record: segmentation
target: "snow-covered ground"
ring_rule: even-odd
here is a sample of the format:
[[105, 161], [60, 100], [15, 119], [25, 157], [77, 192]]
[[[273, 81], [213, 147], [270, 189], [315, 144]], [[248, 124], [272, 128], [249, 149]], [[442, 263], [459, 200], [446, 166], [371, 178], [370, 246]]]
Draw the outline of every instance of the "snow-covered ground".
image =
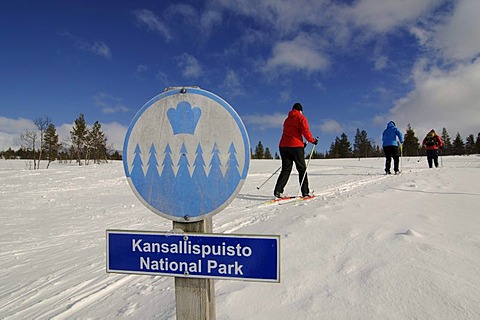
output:
[[[480, 157], [443, 157], [443, 168], [428, 170], [425, 158], [403, 158], [402, 165], [404, 174], [397, 176], [383, 176], [383, 158], [360, 159], [312, 160], [308, 169], [311, 187], [319, 195], [318, 199], [295, 205], [260, 207], [254, 205], [271, 197], [276, 176], [260, 189], [256, 188], [279, 167], [280, 161], [253, 160], [244, 187], [228, 208], [214, 216], [214, 233], [281, 235], [281, 283], [267, 283], [225, 280], [215, 280], [216, 311], [218, 319], [480, 319]], [[135, 197], [126, 180], [121, 162], [104, 165], [77, 166], [53, 163], [48, 170], [28, 171], [26, 161], [0, 160], [0, 318], [5, 319], [175, 319], [175, 299], [173, 277], [114, 274], [106, 274], [106, 229], [169, 231], [173, 223], [149, 211]], [[298, 190], [297, 176], [293, 174], [285, 192], [295, 195]]]

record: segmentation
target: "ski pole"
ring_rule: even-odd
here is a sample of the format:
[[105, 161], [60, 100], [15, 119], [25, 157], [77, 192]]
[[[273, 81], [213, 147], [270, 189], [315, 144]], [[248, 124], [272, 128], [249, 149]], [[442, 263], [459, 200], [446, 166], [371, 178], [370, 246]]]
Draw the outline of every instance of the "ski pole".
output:
[[403, 145], [402, 143], [398, 144], [400, 145], [400, 161], [399, 159], [400, 164], [400, 168], [399, 169], [401, 173], [403, 170], [402, 166], [403, 160], [402, 162], [403, 154]]
[[[303, 184], [307, 174], [307, 170], [311, 159], [313, 155], [315, 147], [315, 145], [314, 144], [310, 153], [309, 158], [307, 162], [307, 163], [304, 175], [303, 174], [302, 180], [300, 184], [300, 188], [297, 194], [297, 198], [300, 195]], [[317, 138], [318, 140], [318, 137]]]
[[442, 168], [443, 166], [443, 148], [441, 148], [440, 151], [441, 166]]
[[420, 162], [423, 157], [423, 155], [421, 155], [417, 162]]
[[262, 187], [277, 173], [282, 167], [281, 165], [277, 170], [264, 181], [261, 185], [257, 187], [257, 191], [258, 190]]

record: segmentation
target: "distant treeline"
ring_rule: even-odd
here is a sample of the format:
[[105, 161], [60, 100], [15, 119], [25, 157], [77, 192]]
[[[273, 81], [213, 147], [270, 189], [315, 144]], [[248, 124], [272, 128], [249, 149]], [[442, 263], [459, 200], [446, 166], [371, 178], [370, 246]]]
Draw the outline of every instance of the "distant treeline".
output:
[[5, 151], [0, 151], [0, 158], [7, 159], [28, 159], [33, 161], [33, 169], [39, 169], [41, 161], [47, 161], [46, 169], [52, 161], [69, 162], [74, 161], [80, 165], [92, 163], [104, 163], [110, 160], [121, 160], [122, 158], [119, 152], [107, 146], [107, 138], [101, 129], [101, 125], [97, 120], [91, 127], [87, 127], [83, 113], [74, 121], [74, 125], [70, 133], [70, 139], [61, 143], [55, 127], [51, 122], [50, 118], [45, 116], [39, 117], [33, 121], [38, 130], [28, 130], [19, 135], [23, 145], [17, 151], [10, 148]]
[[[340, 137], [336, 137], [334, 142], [332, 142], [328, 151], [324, 153], [318, 152], [313, 152], [312, 159], [341, 158], [355, 158], [378, 157], [383, 156], [383, 150], [381, 145], [375, 144], [373, 140], [369, 138], [366, 131], [357, 129], [353, 144], [349, 141], [348, 137], [344, 132]], [[473, 134], [468, 134], [465, 142], [458, 131], [453, 142], [449, 135], [446, 128], [442, 129], [441, 137], [445, 145], [441, 152], [442, 155], [459, 155], [480, 154], [480, 133], [478, 133], [476, 139]], [[422, 145], [423, 137], [418, 138], [410, 124], [404, 134], [404, 142], [402, 152], [403, 156], [420, 156], [425, 154], [425, 150]], [[269, 148], [264, 148], [263, 144], [259, 141], [255, 148], [255, 151], [251, 150], [251, 159], [280, 159], [277, 151], [273, 157]]]
[[[0, 158], [7, 159], [31, 159], [34, 163], [33, 168], [38, 169], [42, 160], [47, 162], [47, 168], [51, 161], [70, 162], [75, 162], [79, 164], [100, 163], [110, 160], [122, 160], [122, 155], [111, 147], [107, 147], [107, 138], [101, 129], [101, 124], [97, 120], [91, 128], [86, 125], [85, 116], [81, 113], [74, 123], [69, 140], [60, 143], [56, 129], [48, 117], [43, 116], [33, 120], [39, 131], [27, 131], [21, 134], [20, 138], [23, 143], [22, 147], [17, 150], [10, 148], [5, 151], [0, 151]], [[353, 145], [344, 132], [332, 142], [329, 150], [324, 153], [316, 151], [312, 154], [312, 159], [345, 158], [355, 158], [378, 157], [383, 156], [383, 149], [370, 138], [365, 130], [356, 129]], [[459, 155], [480, 154], [480, 132], [476, 137], [472, 134], [467, 135], [465, 142], [458, 131], [453, 142], [445, 127], [440, 134], [445, 145], [441, 151], [441, 155]], [[421, 144], [423, 137], [418, 138], [410, 124], [404, 134], [403, 156], [420, 156], [425, 154], [425, 150]], [[251, 150], [251, 159], [280, 159], [277, 152], [273, 155], [268, 147], [264, 147], [260, 140], [253, 151]]]

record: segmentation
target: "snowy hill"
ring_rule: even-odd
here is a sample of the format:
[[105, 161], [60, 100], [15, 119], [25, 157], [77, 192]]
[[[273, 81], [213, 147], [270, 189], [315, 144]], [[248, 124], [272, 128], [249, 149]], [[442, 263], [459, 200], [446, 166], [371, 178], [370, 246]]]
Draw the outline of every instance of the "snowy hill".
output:
[[[298, 204], [258, 207], [254, 205], [271, 198], [276, 176], [260, 189], [256, 190], [281, 164], [277, 160], [253, 160], [243, 189], [229, 207], [213, 217], [215, 233], [281, 235], [281, 282], [276, 284], [223, 280], [215, 281], [217, 319], [480, 319], [480, 183], [480, 157], [443, 157], [443, 168], [428, 170], [425, 158], [402, 158], [403, 175], [383, 176], [383, 159], [360, 159], [312, 160], [308, 169], [311, 188], [319, 195], [318, 199]], [[3, 226], [0, 238], [0, 318], [11, 319], [152, 319], [175, 319], [175, 302], [173, 277], [113, 274], [105, 273], [106, 229], [169, 231], [173, 223], [152, 213], [137, 200], [127, 183], [121, 161], [105, 165], [79, 166], [53, 163], [49, 170], [27, 171], [25, 161], [0, 161], [0, 216]], [[286, 193], [297, 194], [298, 180], [294, 173], [288, 183]]]

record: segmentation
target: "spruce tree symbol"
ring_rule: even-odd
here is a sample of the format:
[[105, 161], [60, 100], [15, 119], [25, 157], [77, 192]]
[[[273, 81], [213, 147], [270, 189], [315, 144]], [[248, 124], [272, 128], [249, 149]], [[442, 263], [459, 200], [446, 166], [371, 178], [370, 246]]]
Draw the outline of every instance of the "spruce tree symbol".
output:
[[208, 177], [208, 188], [207, 186], [208, 194], [208, 199], [217, 206], [224, 202], [225, 194], [225, 182], [224, 177], [221, 170], [220, 151], [218, 147], [217, 143], [215, 143], [212, 149], [212, 158], [210, 164], [210, 169]]
[[[162, 163], [163, 169], [159, 181], [159, 192], [157, 192], [158, 196], [158, 206], [160, 206], [156, 208], [163, 212], [170, 212], [171, 208], [167, 208], [168, 199], [171, 199], [172, 196], [174, 196], [175, 182], [175, 175], [173, 169], [173, 162], [171, 156], [172, 152], [169, 144], [167, 142], [164, 152], [164, 158]], [[165, 210], [170, 209], [167, 211]]]
[[200, 209], [202, 208], [200, 198], [198, 195], [202, 194], [202, 191], [206, 189], [207, 177], [205, 170], [206, 166], [205, 162], [203, 158], [203, 151], [200, 143], [198, 143], [195, 154], [194, 169], [192, 175], [192, 182], [193, 192], [196, 196], [191, 197], [192, 207]]
[[230, 194], [234, 192], [238, 184], [241, 179], [241, 177], [238, 170], [239, 165], [236, 156], [236, 151], [235, 147], [233, 143], [231, 143], [229, 150], [229, 157], [227, 161], [227, 168], [226, 172], [225, 177], [227, 193]]
[[187, 150], [183, 142], [180, 152], [180, 156], [178, 164], [178, 169], [176, 177], [175, 194], [178, 196], [188, 201], [179, 202], [179, 211], [186, 214], [191, 210], [196, 210], [189, 201], [194, 197], [198, 197], [198, 194], [193, 194], [192, 181], [189, 171], [189, 165], [187, 157]]
[[135, 149], [134, 154], [134, 158], [132, 163], [131, 178], [135, 185], [139, 194], [143, 194], [144, 185], [145, 177], [143, 170], [143, 163], [141, 157], [141, 151], [140, 147], [137, 143]]
[[158, 165], [157, 156], [157, 152], [153, 143], [152, 143], [149, 151], [148, 166], [145, 178], [145, 185], [144, 196], [149, 198], [156, 202], [156, 195], [155, 190], [159, 183]]

